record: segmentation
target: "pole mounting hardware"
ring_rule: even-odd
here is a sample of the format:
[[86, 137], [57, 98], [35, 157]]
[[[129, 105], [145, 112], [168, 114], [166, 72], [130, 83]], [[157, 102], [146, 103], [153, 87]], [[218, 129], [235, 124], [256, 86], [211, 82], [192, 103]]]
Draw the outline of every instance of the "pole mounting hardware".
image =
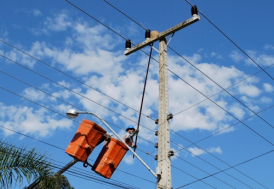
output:
[[160, 119], [156, 119], [155, 122], [155, 124], [158, 124], [159, 120]]
[[155, 148], [158, 148], [158, 143], [155, 143]]
[[168, 153], [168, 157], [174, 156], [174, 151], [172, 150], [171, 149]]
[[173, 119], [173, 114], [169, 114], [168, 116], [167, 114], [167, 120]]
[[158, 131], [155, 131], [155, 136], [158, 136]]
[[154, 159], [157, 161], [158, 159], [158, 155], [155, 155]]

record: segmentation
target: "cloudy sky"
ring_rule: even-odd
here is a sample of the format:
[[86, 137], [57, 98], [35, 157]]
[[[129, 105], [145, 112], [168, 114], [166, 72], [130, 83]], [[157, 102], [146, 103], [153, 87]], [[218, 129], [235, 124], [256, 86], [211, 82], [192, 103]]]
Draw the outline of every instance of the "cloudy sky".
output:
[[[149, 47], [128, 56], [124, 56], [125, 38], [137, 44], [143, 41], [145, 31], [142, 27], [161, 32], [191, 17], [191, 6], [185, 1], [118, 1], [110, 0], [109, 2], [137, 21], [139, 25], [129, 19], [102, 0], [71, 2], [81, 8], [102, 23], [108, 26], [112, 31], [74, 7], [66, 1], [12, 1], [0, 1], [1, 10], [0, 17], [0, 60], [1, 64], [0, 75], [0, 137], [18, 146], [23, 144], [40, 149], [41, 153], [46, 153], [60, 165], [64, 165], [73, 159], [64, 152], [83, 118], [93, 120], [107, 130], [99, 120], [93, 117], [82, 115], [74, 121], [67, 119], [65, 113], [69, 108], [91, 111], [97, 114], [109, 123], [117, 133], [122, 136], [127, 125], [136, 126], [148, 60]], [[170, 122], [171, 132], [171, 147], [176, 153], [172, 160], [172, 185], [176, 188], [225, 169], [229, 170], [187, 186], [189, 188], [269, 188], [274, 185], [273, 178], [273, 152], [244, 164], [230, 169], [230, 167], [273, 150], [274, 121], [273, 117], [274, 65], [274, 45], [273, 38], [274, 28], [270, 20], [274, 15], [271, 9], [274, 5], [271, 0], [261, 1], [250, 0], [248, 4], [244, 1], [212, 1], [192, 0], [201, 12], [245, 52], [241, 51], [219, 31], [202, 15], [200, 21], [176, 33], [169, 44], [168, 52], [169, 108], [174, 117]], [[158, 75], [159, 71], [158, 52], [154, 50], [149, 72], [141, 122], [137, 153], [143, 158], [152, 169], [156, 170], [157, 162], [153, 159], [157, 152], [152, 144], [157, 142], [157, 138], [154, 134], [158, 126], [153, 122], [158, 116]], [[72, 173], [65, 174], [75, 188], [88, 188], [91, 184], [98, 188], [114, 188], [110, 183], [119, 182], [141, 188], [155, 188], [155, 178], [129, 151], [108, 183], [96, 183], [92, 180], [75, 177]], [[87, 175], [99, 177], [89, 169], [84, 169], [79, 162], [73, 169], [78, 172], [82, 171]], [[102, 144], [92, 153], [90, 161], [95, 160], [102, 147]], [[159, 49], [159, 43], [155, 42], [154, 47]], [[190, 145], [198, 141], [197, 145]]]

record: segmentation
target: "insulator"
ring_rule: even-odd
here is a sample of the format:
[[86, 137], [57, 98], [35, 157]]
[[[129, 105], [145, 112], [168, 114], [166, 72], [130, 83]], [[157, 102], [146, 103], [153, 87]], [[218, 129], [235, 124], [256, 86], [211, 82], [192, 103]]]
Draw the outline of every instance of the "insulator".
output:
[[158, 136], [158, 131], [155, 131], [155, 136]]
[[172, 150], [168, 152], [168, 157], [174, 156], [174, 150], [173, 152]]
[[150, 38], [150, 33], [152, 32], [148, 29], [149, 30], [146, 30], [145, 34], [145, 38], [148, 39]]
[[196, 5], [192, 6], [191, 11], [193, 17], [194, 14], [198, 15], [198, 10]]
[[154, 159], [157, 161], [158, 159], [158, 155], [155, 155]]
[[158, 143], [155, 143], [155, 148], [158, 148]]
[[127, 39], [129, 40], [127, 40], [125, 45], [126, 49], [130, 49], [131, 47], [131, 40]]
[[155, 122], [155, 124], [158, 124], [158, 121], [160, 120], [156, 119]]
[[167, 114], [167, 120], [173, 119], [173, 114], [169, 114], [168, 116]]

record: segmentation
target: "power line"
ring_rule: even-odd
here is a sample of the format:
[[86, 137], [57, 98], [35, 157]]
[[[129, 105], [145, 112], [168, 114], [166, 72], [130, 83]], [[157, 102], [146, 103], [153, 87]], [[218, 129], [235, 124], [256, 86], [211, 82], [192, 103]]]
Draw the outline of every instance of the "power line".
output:
[[[88, 177], [96, 180], [100, 182], [97, 183], [105, 183], [125, 188], [129, 188], [127, 186], [133, 187], [129, 185], [122, 182], [111, 179], [111, 181], [109, 181], [106, 179], [100, 177], [96, 175], [97, 176], [92, 176]], [[59, 164], [55, 163], [52, 163], [48, 161], [44, 163], [43, 162], [39, 162], [43, 164], [44, 164], [53, 168], [60, 169], [64, 167]], [[75, 169], [66, 170], [69, 172], [76, 173], [80, 175], [81, 175], [81, 172], [84, 177], [83, 173], [84, 175], [83, 171], [80, 171], [83, 169], [77, 168], [73, 168]], [[23, 148], [20, 148], [15, 146], [11, 144], [0, 141], [0, 143], [11, 146], [14, 148], [25, 151], [25, 153], [29, 153], [30, 151]], [[58, 162], [64, 164], [64, 163], [51, 158], [49, 158], [47, 157], [48, 160], [53, 160], [51, 161]], [[37, 155], [41, 157], [43, 157], [43, 156], [37, 153], [34, 153]], [[24, 157], [28, 155], [26, 154], [21, 155]], [[76, 170], [78, 172], [76, 172], [72, 170]], [[8, 155], [10, 155], [9, 153]], [[86, 174], [86, 171], [85, 172]]]
[[220, 171], [210, 175], [197, 180], [182, 186], [177, 188], [177, 189], [182, 188], [186, 186], [190, 185], [194, 183], [205, 179], [215, 175], [221, 173], [230, 169], [246, 163], [254, 160], [261, 157], [271, 153], [274, 152], [274, 150], [271, 150], [267, 152], [252, 158], [242, 162], [226, 169]]
[[[108, 97], [116, 102], [121, 104], [139, 113], [139, 111], [133, 108], [118, 100], [108, 95], [93, 87], [87, 84], [72, 76], [62, 71], [47, 63], [33, 56], [26, 52], [21, 49], [20, 49], [9, 43], [1, 39], [0, 40], [1, 42], [15, 49], [24, 54], [25, 54], [30, 57], [36, 60], [53, 69], [74, 80], [80, 83], [89, 88], [94, 90], [103, 95]], [[142, 113], [142, 114], [147, 117], [149, 116]], [[154, 120], [153, 118], [150, 119]]]
[[[183, 148], [186, 148], [196, 144], [211, 137], [220, 133], [238, 124], [239, 123], [241, 122], [237, 122], [233, 124], [218, 131], [213, 133], [213, 134], [210, 135], [199, 140], [195, 142], [191, 142], [191, 144]], [[244, 121], [256, 115], [257, 114], [261, 113], [269, 109], [274, 107], [274, 105], [270, 106], [258, 112], [257, 113], [247, 117], [241, 120], [242, 121]], [[184, 138], [184, 137], [176, 132], [173, 132], [176, 134], [183, 138]], [[184, 150], [182, 149], [177, 151], [176, 152], [182, 151], [180, 150]]]
[[[263, 139], [267, 142], [271, 144], [272, 145], [274, 145], [274, 144], [261, 135], [253, 129], [246, 124], [244, 123], [236, 117], [231, 113], [229, 112], [218, 104], [211, 99], [206, 96], [206, 95], [199, 91], [194, 87], [192, 86], [186, 81], [179, 76], [177, 74], [177, 76], [181, 78], [182, 82], [183, 81], [194, 89], [202, 95], [210, 100], [210, 101], [216, 105], [231, 116], [235, 119], [240, 122], [252, 131]], [[173, 73], [175, 74], [174, 71]]]
[[[203, 74], [207, 77], [213, 82], [229, 94], [234, 98], [241, 103], [251, 111], [252, 111], [252, 113], [256, 114], [255, 112], [250, 109], [235, 97], [227, 91], [213, 80], [210, 78], [200, 70], [194, 65], [188, 61], [188, 60], [183, 57], [177, 52], [170, 47], [168, 45], [168, 47], [190, 64]], [[239, 119], [234, 116], [234, 115], [227, 111], [216, 103], [210, 99], [205, 95], [193, 86], [187, 82], [178, 75], [169, 69], [168, 70], [176, 76], [187, 84], [201, 94], [215, 104], [226, 112], [237, 120], [240, 121]], [[272, 143], [265, 138], [254, 130], [250, 128], [250, 127], [245, 124], [244, 125], [246, 126], [258, 135], [262, 137], [264, 139], [272, 144]], [[258, 115], [257, 116], [259, 117], [273, 128], [274, 128], [272, 125]]]
[[[5, 72], [0, 70], [0, 72], [8, 76], [25, 84], [29, 86], [46, 94], [63, 102], [67, 104], [72, 106], [73, 107], [79, 109], [77, 110], [85, 111], [79, 107], [76, 106], [72, 104], [57, 97], [49, 93], [45, 92], [45, 91], [38, 88], [20, 79], [16, 78], [16, 77], [9, 74]], [[124, 130], [124, 131], [126, 130], [108, 121], [105, 121], [108, 123], [120, 129], [120, 130]], [[150, 143], [154, 145], [154, 143], [148, 140], [141, 137], [140, 137], [141, 139], [145, 140], [145, 141]]]
[[[221, 170], [221, 169], [211, 163], [207, 161], [190, 151], [184, 148], [185, 152], [186, 150], [187, 152], [201, 160], [215, 168], [219, 170]], [[234, 179], [250, 188], [253, 188], [242, 181], [231, 175], [225, 172], [223, 173], [229, 176]], [[211, 155], [221, 161], [229, 166], [230, 166], [230, 165], [219, 158], [215, 156], [207, 151], [203, 149], [203, 150]], [[182, 158], [176, 155], [173, 156], [175, 156], [182, 160], [183, 161], [187, 161]], [[176, 144], [178, 147], [182, 148], [184, 147], [182, 147], [176, 143], [173, 144]], [[190, 165], [192, 165], [199, 169], [201, 169], [192, 164]], [[237, 170], [239, 172], [246, 176], [245, 174]]]
[[110, 3], [108, 1], [104, 0], [105, 2], [118, 11], [128, 18], [135, 23], [144, 29], [147, 30], [147, 28], [146, 28], [141, 24], [137, 22], [129, 16], [120, 10], [116, 7]]
[[[198, 102], [191, 106], [179, 112], [174, 114], [174, 116], [183, 112], [203, 102], [207, 100], [209, 99], [207, 98], [211, 98], [217, 95], [218, 94], [222, 93], [223, 91], [222, 89], [221, 91], [214, 94], [203, 100]], [[225, 88], [226, 90], [242, 82], [255, 75], [263, 71], [261, 70], [257, 72], [252, 74], [241, 80], [226, 88]], [[269, 68], [274, 65], [274, 64], [272, 64], [268, 66], [263, 69], [265, 70]]]
[[[197, 67], [185, 58], [172, 48], [169, 45], [169, 48], [184, 60], [197, 70], [210, 80], [224, 91], [232, 97], [241, 104], [253, 113], [255, 114], [255, 112], [246, 105], [233, 95], [220, 85], [212, 79], [206, 74], [203, 72]], [[274, 129], [274, 126], [273, 126], [267, 121], [261, 117], [262, 116], [257, 115], [259, 118], [267, 124]]]
[[[201, 168], [200, 168], [197, 166], [191, 163], [190, 162], [183, 159], [178, 156], [180, 160], [181, 160], [194, 167], [207, 174], [210, 175], [210, 173], [206, 171]], [[220, 181], [221, 182], [233, 188], [235, 188], [235, 187], [220, 179], [216, 177], [214, 177], [215, 179]], [[185, 172], [186, 171], [181, 171], [180, 169], [176, 167], [177, 168], [177, 169], [186, 174], [194, 178], [196, 176], [194, 176], [190, 174]], [[140, 151], [150, 156], [154, 157], [153, 155], [149, 154], [144, 151]], [[173, 167], [175, 167], [173, 164], [173, 166], [171, 165]], [[205, 184], [207, 184], [206, 182]]]
[[[97, 102], [96, 102], [93, 100], [83, 95], [78, 92], [71, 89], [53, 80], [27, 67], [1, 54], [0, 55], [1, 56], [6, 59], [26, 69], [52, 82], [72, 92], [92, 102], [102, 107], [107, 109], [112, 112], [129, 120], [135, 123], [137, 123], [137, 122], [117, 112]], [[142, 125], [139, 125], [145, 128], [154, 132], [155, 131], [151, 129]]]
[[[0, 88], [1, 88], [20, 97], [32, 102], [42, 107], [44, 107], [44, 108], [54, 112], [64, 117], [66, 116], [64, 116], [61, 114], [60, 114], [57, 112], [48, 108], [33, 101], [24, 97], [13, 92], [0, 86]], [[23, 135], [33, 139], [41, 142], [41, 140], [36, 139], [23, 134]], [[63, 150], [65, 150], [61, 148], [54, 145], [50, 145], [53, 146], [59, 149]], [[143, 152], [147, 154], [147, 153], [139, 149], [138, 150]], [[18, 132], [17, 132], [15, 133], [22, 134]], [[80, 122], [74, 121], [78, 123]], [[8, 129], [12, 131], [14, 130]], [[3, 126], [2, 128], [4, 128]], [[47, 144], [46, 142], [45, 144]]]
[[[0, 88], [13, 94], [18, 96], [31, 102], [46, 109], [51, 111], [63, 117], [67, 117], [55, 111], [44, 106], [29, 99], [13, 92], [7, 89], [0, 86]], [[32, 139], [43, 143], [47, 145], [49, 145], [58, 149], [64, 151], [65, 149], [59, 147], [45, 142], [34, 138], [29, 136], [13, 130], [2, 126], [0, 126], [2, 128], [7, 129], [16, 133], [27, 137]], [[73, 120], [75, 122], [79, 124], [81, 124], [77, 121]], [[123, 172], [125, 172], [124, 170]], [[139, 178], [141, 178], [140, 176]]]
[[[231, 94], [222, 87], [219, 85], [213, 80], [206, 75], [198, 69], [195, 66], [185, 59], [186, 61], [192, 65], [199, 71], [202, 73], [217, 85], [224, 90], [234, 98], [242, 104], [251, 111], [255, 114], [251, 109], [244, 104]], [[246, 125], [247, 127], [257, 134], [265, 139], [265, 138], [258, 133], [257, 132]], [[183, 80], [185, 82], [181, 77], [178, 77], [179, 76], [170, 70], [168, 71], [170, 71], [175, 75], [179, 78]], [[272, 127], [274, 127], [270, 124], [265, 120], [259, 116], [259, 117]], [[236, 118], [236, 117], [232, 115], [232, 114], [227, 111], [226, 112], [228, 113], [235, 118]], [[170, 48], [180, 56], [183, 58], [181, 55], [180, 55], [170, 47]], [[219, 105], [215, 103], [215, 104], [221, 108]], [[190, 85], [191, 87], [195, 89], [194, 87]], [[114, 8], [118, 10], [115, 6]], [[225, 109], [222, 108], [224, 111]], [[202, 93], [199, 91], [198, 91], [198, 92]], [[87, 14], [86, 11], [85, 13]], [[187, 81], [186, 83], [188, 84]], [[204, 96], [206, 97], [205, 94]], [[266, 140], [269, 142], [267, 139]]]
[[[230, 38], [219, 28], [208, 18], [198, 9], [199, 13], [208, 21], [221, 33], [232, 43], [244, 54], [254, 63], [264, 72], [273, 80], [274, 80], [274, 78], [267, 72], [253, 59], [241, 48]], [[184, 0], [188, 3], [192, 6], [193, 6], [188, 0]]]
[[[171, 165], [171, 166], [180, 171], [192, 177], [197, 179], [198, 178], [186, 172], [181, 169], [178, 168], [178, 167]], [[213, 188], [217, 189], [217, 188], [205, 182], [202, 181], [204, 180], [200, 181], [207, 185]]]

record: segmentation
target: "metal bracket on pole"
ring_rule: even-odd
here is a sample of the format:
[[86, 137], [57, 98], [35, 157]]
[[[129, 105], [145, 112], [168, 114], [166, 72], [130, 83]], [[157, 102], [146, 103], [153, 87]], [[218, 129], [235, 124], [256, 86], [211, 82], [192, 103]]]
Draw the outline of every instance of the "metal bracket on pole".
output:
[[169, 114], [168, 116], [167, 114], [167, 120], [173, 119], [173, 114]]
[[132, 54], [134, 52], [139, 51], [137, 50], [141, 49], [146, 46], [150, 45], [150, 44], [155, 42], [167, 36], [176, 32], [177, 31], [182, 29], [183, 28], [187, 27], [187, 26], [192, 24], [200, 20], [200, 16], [195, 14], [189, 19], [175, 26], [160, 33], [158, 37], [154, 38], [151, 38], [131, 48], [127, 49], [124, 53], [126, 55]]

